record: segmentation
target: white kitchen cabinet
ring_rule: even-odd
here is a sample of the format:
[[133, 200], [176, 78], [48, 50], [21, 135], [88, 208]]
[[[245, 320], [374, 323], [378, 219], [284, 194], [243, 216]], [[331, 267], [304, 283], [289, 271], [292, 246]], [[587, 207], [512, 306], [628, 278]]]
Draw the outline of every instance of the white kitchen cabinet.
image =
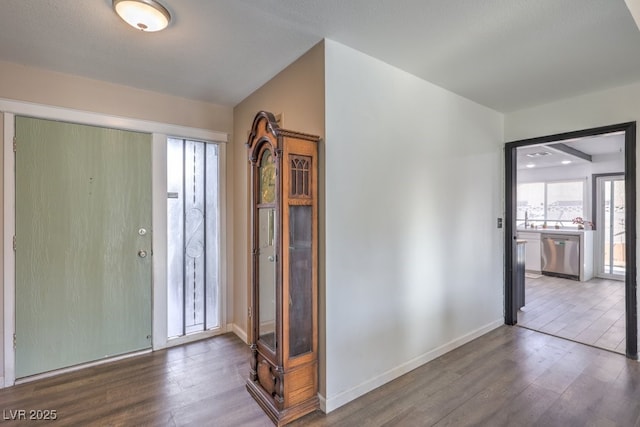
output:
[[580, 260], [581, 264], [580, 277], [580, 281], [588, 281], [594, 277], [594, 231], [588, 231], [586, 230], [581, 233], [581, 249]]
[[526, 241], [525, 250], [525, 270], [529, 272], [540, 274], [541, 270], [541, 247], [540, 232], [518, 232], [517, 235], [518, 239]]
[[594, 232], [590, 230], [550, 229], [537, 229], [534, 231], [517, 231], [517, 239], [526, 241], [525, 254], [525, 270], [532, 273], [541, 274], [542, 267], [541, 254], [541, 234], [555, 234], [576, 235], [580, 237], [580, 253], [579, 258], [580, 266], [579, 281], [588, 281], [594, 277]]

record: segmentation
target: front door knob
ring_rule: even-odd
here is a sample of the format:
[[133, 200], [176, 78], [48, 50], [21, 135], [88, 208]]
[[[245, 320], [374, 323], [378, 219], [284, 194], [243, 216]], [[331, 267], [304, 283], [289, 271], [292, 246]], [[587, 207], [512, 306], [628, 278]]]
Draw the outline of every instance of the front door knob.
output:
[[147, 251], [143, 250], [139, 250], [138, 255], [141, 258], [146, 258], [147, 254]]

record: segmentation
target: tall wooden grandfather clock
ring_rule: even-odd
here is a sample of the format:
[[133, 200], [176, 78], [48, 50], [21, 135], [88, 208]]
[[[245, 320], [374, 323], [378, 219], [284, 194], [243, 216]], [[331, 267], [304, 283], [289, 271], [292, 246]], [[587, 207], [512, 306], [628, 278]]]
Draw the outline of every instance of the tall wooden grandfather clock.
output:
[[281, 426], [317, 409], [319, 405], [318, 396], [317, 270], [318, 222], [317, 195], [318, 145], [319, 137], [280, 128], [272, 114], [262, 111], [255, 116], [248, 142], [251, 171], [251, 238], [252, 242], [250, 327], [251, 361], [247, 389], [277, 426]]

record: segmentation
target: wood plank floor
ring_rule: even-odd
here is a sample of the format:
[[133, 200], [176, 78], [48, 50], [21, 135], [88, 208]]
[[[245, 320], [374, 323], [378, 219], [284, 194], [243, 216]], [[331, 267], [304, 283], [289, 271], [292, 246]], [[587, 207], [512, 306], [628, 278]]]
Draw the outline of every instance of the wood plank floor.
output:
[[[535, 426], [640, 426], [640, 364], [617, 354], [521, 328], [503, 326], [365, 395], [327, 415], [317, 412], [294, 422], [292, 426]], [[187, 345], [0, 390], [0, 408], [7, 417], [10, 411], [36, 409], [57, 411], [56, 425], [247, 426], [272, 426], [270, 422], [244, 388], [249, 354], [247, 347], [234, 335], [228, 334]], [[46, 422], [37, 422], [0, 420], [1, 425], [42, 425]]]
[[518, 314], [518, 324], [528, 328], [625, 354], [626, 350], [625, 327], [625, 282], [597, 278], [584, 282], [546, 276], [535, 278], [527, 278], [525, 288], [526, 304]]

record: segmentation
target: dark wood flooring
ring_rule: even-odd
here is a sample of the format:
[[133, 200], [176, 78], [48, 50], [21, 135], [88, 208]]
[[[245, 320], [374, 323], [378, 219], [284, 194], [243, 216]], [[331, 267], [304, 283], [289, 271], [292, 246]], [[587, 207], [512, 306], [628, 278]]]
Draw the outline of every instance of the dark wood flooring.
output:
[[[327, 415], [317, 411], [295, 422], [291, 426], [530, 426], [640, 426], [640, 364], [617, 354], [521, 328], [503, 326], [365, 395]], [[48, 410], [56, 410], [56, 425], [165, 426], [269, 426], [273, 425], [245, 390], [249, 351], [235, 335], [228, 334], [203, 341], [32, 382], [0, 390], [0, 408], [3, 412], [2, 425], [45, 425], [44, 421], [12, 421], [4, 419], [20, 410]]]

